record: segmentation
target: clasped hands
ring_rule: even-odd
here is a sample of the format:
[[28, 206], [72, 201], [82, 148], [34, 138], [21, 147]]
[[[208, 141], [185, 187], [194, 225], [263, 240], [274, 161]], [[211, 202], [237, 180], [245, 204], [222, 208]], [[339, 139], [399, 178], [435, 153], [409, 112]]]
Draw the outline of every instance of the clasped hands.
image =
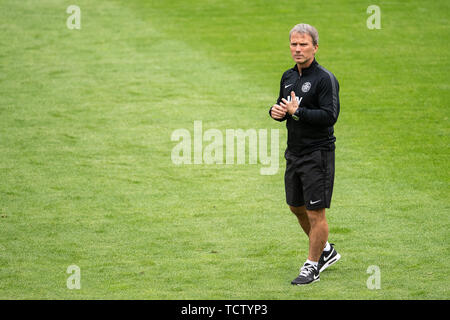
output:
[[292, 114], [296, 113], [295, 112], [298, 108], [298, 102], [296, 98], [295, 93], [294, 91], [291, 91], [291, 101], [287, 101], [286, 99], [282, 98], [280, 105], [276, 104], [272, 106], [271, 115], [274, 119], [281, 119], [285, 117], [286, 113]]

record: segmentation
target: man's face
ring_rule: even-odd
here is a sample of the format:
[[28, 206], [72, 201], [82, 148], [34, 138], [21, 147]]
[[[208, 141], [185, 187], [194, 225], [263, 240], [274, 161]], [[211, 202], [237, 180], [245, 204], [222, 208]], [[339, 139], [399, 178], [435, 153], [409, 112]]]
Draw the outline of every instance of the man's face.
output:
[[300, 34], [295, 32], [291, 34], [290, 44], [290, 48], [291, 54], [295, 62], [300, 65], [307, 64], [314, 59], [314, 56], [319, 46], [313, 44], [312, 37], [308, 34]]

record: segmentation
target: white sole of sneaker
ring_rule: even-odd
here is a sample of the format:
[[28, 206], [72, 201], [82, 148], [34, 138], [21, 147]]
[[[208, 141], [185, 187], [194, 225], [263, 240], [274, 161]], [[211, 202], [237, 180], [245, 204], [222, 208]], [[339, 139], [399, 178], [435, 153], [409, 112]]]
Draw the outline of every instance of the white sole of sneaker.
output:
[[327, 268], [335, 263], [339, 260], [340, 260], [341, 256], [338, 252], [337, 255], [333, 258], [326, 262], [319, 271], [320, 272], [324, 271]]

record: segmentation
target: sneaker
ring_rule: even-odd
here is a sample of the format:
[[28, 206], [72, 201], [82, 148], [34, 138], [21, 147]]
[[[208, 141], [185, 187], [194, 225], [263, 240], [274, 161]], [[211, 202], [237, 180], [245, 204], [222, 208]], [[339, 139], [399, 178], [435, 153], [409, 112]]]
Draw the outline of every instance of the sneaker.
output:
[[303, 285], [313, 283], [313, 282], [320, 281], [320, 274], [317, 268], [312, 265], [308, 263], [306, 263], [301, 267], [299, 276], [291, 282], [291, 284], [296, 285]]
[[323, 271], [330, 266], [337, 262], [341, 257], [339, 253], [335, 250], [333, 246], [335, 244], [330, 244], [331, 248], [329, 251], [323, 251], [320, 258], [318, 262], [318, 267], [319, 273]]

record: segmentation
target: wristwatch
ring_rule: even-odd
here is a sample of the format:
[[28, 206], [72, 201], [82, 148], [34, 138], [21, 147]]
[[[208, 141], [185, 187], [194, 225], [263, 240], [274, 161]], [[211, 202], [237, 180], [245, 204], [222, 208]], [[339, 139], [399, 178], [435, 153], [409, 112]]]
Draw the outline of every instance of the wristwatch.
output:
[[292, 118], [296, 121], [297, 121], [301, 118], [299, 118], [300, 112], [300, 107], [298, 108], [297, 109], [292, 115]]

